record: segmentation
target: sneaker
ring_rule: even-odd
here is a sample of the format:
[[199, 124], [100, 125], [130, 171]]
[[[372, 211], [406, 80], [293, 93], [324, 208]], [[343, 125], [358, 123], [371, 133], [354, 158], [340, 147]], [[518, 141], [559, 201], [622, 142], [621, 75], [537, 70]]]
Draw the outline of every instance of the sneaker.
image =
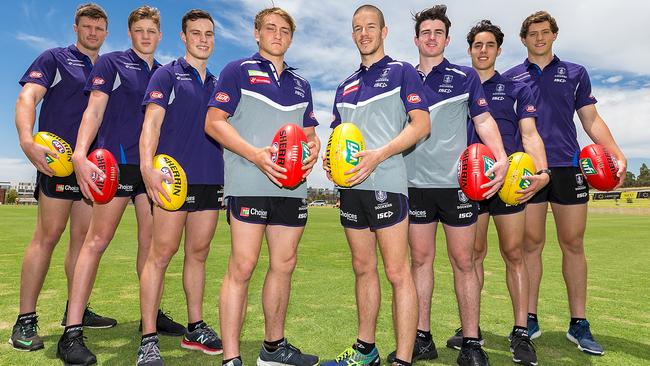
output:
[[57, 357], [63, 361], [65, 365], [83, 366], [96, 364], [96, 356], [85, 346], [83, 333], [82, 332], [82, 327], [75, 329], [63, 334], [59, 340], [57, 347]]
[[534, 366], [538, 365], [535, 348], [534, 345], [530, 339], [526, 330], [517, 330], [511, 334], [510, 350], [513, 355], [512, 359], [514, 363], [525, 365]]
[[206, 354], [211, 355], [223, 354], [223, 348], [221, 340], [215, 331], [204, 322], [203, 321], [193, 332], [186, 331], [186, 332], [181, 342], [181, 347], [188, 349], [201, 351]]
[[529, 315], [527, 319], [527, 323], [528, 333], [531, 340], [538, 338], [541, 336], [541, 331], [537, 319]]
[[579, 350], [592, 355], [604, 355], [604, 348], [594, 339], [590, 331], [590, 327], [589, 322], [586, 320], [580, 320], [575, 324], [570, 326], [566, 336], [569, 340], [577, 345]]
[[243, 362], [239, 358], [235, 358], [221, 366], [243, 366]]
[[[163, 312], [163, 310], [159, 309], [157, 314], [156, 325], [156, 329], [158, 333], [163, 335], [170, 336], [183, 336], [186, 332], [186, 328], [182, 324], [175, 322], [168, 312]], [[139, 331], [142, 332], [142, 320], [140, 320]]]
[[327, 361], [320, 365], [325, 366], [380, 366], [381, 364], [380, 356], [376, 347], [367, 355], [365, 355], [352, 347], [349, 347], [340, 354], [333, 360]]
[[257, 362], [257, 366], [278, 366], [283, 365], [306, 366], [313, 366], [318, 365], [319, 361], [318, 356], [306, 354], [304, 354], [296, 347], [287, 342], [286, 337], [278, 346], [276, 350], [272, 352], [267, 351], [265, 347], [262, 344]]
[[[100, 329], [111, 328], [117, 325], [117, 320], [99, 315], [92, 310], [88, 304], [84, 311], [82, 323], [84, 327], [89, 328], [96, 329]], [[61, 326], [65, 327], [67, 322], [67, 307], [61, 322]]]
[[[455, 333], [452, 337], [448, 338], [446, 345], [449, 348], [460, 350], [462, 346], [463, 335], [462, 332], [462, 327], [458, 327], [460, 328], [457, 328]], [[482, 336], [481, 330], [479, 326], [479, 342], [481, 346], [483, 346], [485, 342]]]
[[152, 337], [152, 340], [146, 341], [142, 344], [140, 346], [137, 353], [137, 357], [136, 366], [164, 366], [164, 363], [160, 353], [158, 337]]
[[471, 342], [470, 346], [465, 346], [461, 347], [457, 360], [458, 365], [463, 366], [489, 366], [488, 356], [482, 348], [480, 342]]
[[[412, 356], [411, 363], [414, 363], [419, 360], [432, 360], [437, 358], [438, 356], [437, 350], [434, 343], [432, 339], [425, 340], [424, 337], [416, 336], [413, 352]], [[391, 364], [395, 361], [396, 357], [396, 351], [391, 352], [387, 358], [387, 362]]]
[[43, 349], [44, 345], [37, 333], [38, 327], [37, 314], [32, 314], [26, 316], [20, 317], [15, 324], [9, 342], [15, 350], [24, 351], [33, 351]]

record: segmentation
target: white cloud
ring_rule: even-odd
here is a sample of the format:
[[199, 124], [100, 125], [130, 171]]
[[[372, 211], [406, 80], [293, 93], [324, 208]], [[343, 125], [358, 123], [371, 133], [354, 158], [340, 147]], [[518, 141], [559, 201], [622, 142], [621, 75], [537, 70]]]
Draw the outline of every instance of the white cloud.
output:
[[27, 159], [10, 158], [0, 157], [0, 165], [2, 169], [0, 173], [0, 181], [9, 181], [13, 183], [22, 182], [35, 182], [36, 178], [36, 169]]
[[38, 51], [43, 51], [50, 48], [57, 47], [59, 43], [54, 40], [47, 38], [21, 32], [19, 32], [14, 36], [17, 40], [25, 42], [25, 44], [34, 49]]
[[622, 75], [614, 75], [616, 76], [612, 76], [604, 80], [605, 83], [609, 83], [614, 84], [619, 82], [624, 79]]

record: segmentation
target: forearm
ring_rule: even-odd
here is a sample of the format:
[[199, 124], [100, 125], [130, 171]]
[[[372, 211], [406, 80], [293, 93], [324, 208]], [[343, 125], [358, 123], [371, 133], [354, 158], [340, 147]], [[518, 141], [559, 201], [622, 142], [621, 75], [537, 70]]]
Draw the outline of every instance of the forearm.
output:
[[20, 95], [16, 103], [16, 109], [15, 122], [21, 147], [27, 143], [31, 143], [33, 140], [33, 130], [35, 122], [36, 112], [35, 113], [36, 103], [30, 98]]
[[152, 168], [153, 164], [153, 158], [159, 142], [160, 132], [160, 125], [153, 123], [145, 123], [141, 134], [139, 143], [140, 157], [140, 165], [142, 169], [148, 169]]

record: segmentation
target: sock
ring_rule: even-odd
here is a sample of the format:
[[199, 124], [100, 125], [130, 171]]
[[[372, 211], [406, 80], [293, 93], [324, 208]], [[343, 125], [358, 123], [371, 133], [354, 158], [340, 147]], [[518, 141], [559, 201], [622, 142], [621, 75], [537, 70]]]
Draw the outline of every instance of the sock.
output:
[[23, 321], [37, 317], [36, 316], [36, 312], [31, 312], [27, 313], [19, 314], [17, 318], [17, 323]]
[[418, 329], [416, 334], [418, 338], [422, 338], [424, 340], [430, 340], [432, 336], [430, 330], [429, 331], [425, 331]]
[[531, 319], [537, 322], [538, 321], [537, 314], [535, 313], [528, 313], [528, 319]]
[[570, 321], [570, 325], [574, 325], [578, 323], [578, 322], [582, 320], [587, 320], [584, 318], [576, 318], [572, 317]]
[[366, 355], [370, 354], [375, 347], [375, 343], [368, 343], [363, 341], [359, 339], [358, 338], [356, 342], [353, 346], [354, 348], [363, 354]]
[[157, 332], [152, 332], [154, 333], [143, 334], [141, 340], [141, 345], [154, 341], [158, 342], [158, 336]]
[[398, 358], [397, 358], [393, 361], [393, 365], [394, 364], [401, 366], [411, 366], [411, 363], [409, 362], [404, 361]]
[[67, 326], [64, 328], [64, 335], [67, 335], [72, 332], [78, 331], [83, 332], [83, 328], [82, 324], [77, 324], [73, 325]]
[[239, 359], [237, 360], [242, 361], [241, 356], [239, 355], [233, 358], [227, 359], [222, 360], [222, 366], [225, 365], [231, 361], [235, 359]]
[[522, 327], [514, 325], [513, 328], [512, 333], [515, 334], [522, 334], [528, 337], [528, 331], [527, 327]]
[[203, 320], [199, 320], [199, 321], [192, 323], [188, 323], [187, 330], [188, 328], [188, 332], [192, 332], [198, 328], [203, 322]]
[[479, 339], [477, 338], [467, 337], [463, 337], [462, 343], [462, 347], [472, 346], [476, 346], [480, 347]]
[[273, 352], [277, 350], [278, 349], [280, 344], [284, 341], [284, 337], [280, 339], [273, 341], [268, 341], [264, 340], [263, 345], [265, 349], [269, 352]]

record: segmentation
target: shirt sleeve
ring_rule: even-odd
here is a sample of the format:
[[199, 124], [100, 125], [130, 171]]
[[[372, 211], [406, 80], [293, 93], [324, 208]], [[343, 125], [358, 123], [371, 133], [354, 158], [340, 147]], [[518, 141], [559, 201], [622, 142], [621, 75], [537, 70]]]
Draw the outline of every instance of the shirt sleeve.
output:
[[538, 115], [537, 110], [536, 101], [530, 88], [530, 87], [522, 83], [519, 83], [519, 88], [516, 99], [517, 103], [516, 113], [519, 120], [526, 118], [537, 118]]
[[110, 54], [101, 56], [98, 58], [89, 75], [84, 88], [84, 92], [87, 94], [95, 90], [100, 91], [110, 96], [116, 79], [117, 71], [114, 60]]
[[463, 69], [467, 73], [466, 84], [466, 89], [469, 94], [469, 116], [473, 118], [481, 114], [489, 111], [488, 105], [480, 79], [476, 71], [470, 68]]
[[23, 86], [27, 83], [32, 83], [40, 85], [46, 88], [49, 88], [53, 82], [55, 77], [57, 68], [56, 64], [56, 60], [53, 53], [53, 50], [47, 50], [37, 57], [24, 74], [18, 83]]
[[241, 98], [240, 73], [240, 67], [239, 62], [232, 62], [225, 67], [221, 72], [214, 92], [208, 103], [208, 107], [214, 107], [223, 110], [231, 116], [234, 114]]
[[400, 96], [405, 107], [407, 113], [413, 110], [418, 109], [429, 112], [428, 103], [425, 96], [424, 87], [420, 76], [413, 66], [407, 63], [403, 63], [404, 68], [400, 94]]
[[592, 94], [590, 78], [586, 69], [580, 67], [579, 83], [576, 89], [575, 96], [575, 109], [578, 110], [584, 106], [597, 103], [596, 98]]
[[342, 120], [341, 116], [338, 110], [337, 105], [338, 104], [340, 100], [341, 90], [342, 86], [340, 86], [337, 90], [335, 95], [335, 99], [333, 105], [333, 115], [334, 119], [333, 120], [330, 124], [330, 128], [334, 128], [340, 124], [341, 124]]
[[166, 110], [169, 103], [170, 96], [173, 89], [173, 85], [174, 79], [170, 71], [167, 67], [163, 67], [157, 69], [153, 74], [148, 84], [142, 104], [144, 109], [149, 103], [157, 104]]
[[314, 113], [313, 106], [313, 99], [310, 85], [307, 85], [305, 97], [306, 96], [309, 103], [305, 111], [303, 118], [303, 127], [315, 127], [319, 125]]

